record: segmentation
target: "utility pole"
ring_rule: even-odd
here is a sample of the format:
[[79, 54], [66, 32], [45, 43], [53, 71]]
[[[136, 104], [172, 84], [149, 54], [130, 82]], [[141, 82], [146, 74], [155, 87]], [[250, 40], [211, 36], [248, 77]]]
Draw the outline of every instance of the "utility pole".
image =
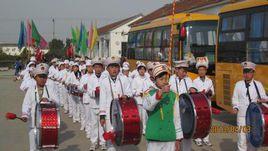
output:
[[53, 25], [53, 34], [52, 39], [55, 39], [55, 19], [54, 18], [52, 19]]

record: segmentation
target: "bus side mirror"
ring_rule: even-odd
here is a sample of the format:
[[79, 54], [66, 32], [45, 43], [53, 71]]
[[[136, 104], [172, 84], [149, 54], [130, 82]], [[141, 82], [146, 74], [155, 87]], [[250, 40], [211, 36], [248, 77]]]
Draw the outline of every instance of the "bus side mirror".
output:
[[182, 41], [184, 41], [186, 37], [187, 34], [185, 26], [182, 26], [179, 31], [179, 39]]

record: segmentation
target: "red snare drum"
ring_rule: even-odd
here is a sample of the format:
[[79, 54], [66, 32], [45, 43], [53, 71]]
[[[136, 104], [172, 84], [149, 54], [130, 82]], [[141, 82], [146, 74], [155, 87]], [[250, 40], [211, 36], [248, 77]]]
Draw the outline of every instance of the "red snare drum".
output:
[[254, 102], [253, 102], [251, 103], [250, 103], [247, 109], [246, 116], [246, 125], [249, 126], [249, 133], [247, 133], [247, 138], [251, 144], [255, 147], [268, 146], [268, 108], [262, 104]]
[[36, 105], [35, 118], [36, 135], [35, 136], [37, 147], [37, 148], [42, 149], [48, 149], [52, 148], [54, 149], [58, 148], [59, 143], [58, 138], [59, 138], [60, 120], [60, 115], [59, 110], [56, 104], [56, 103], [47, 100], [47, 99], [43, 99], [46, 101], [42, 101], [42, 100]]
[[132, 144], [136, 145], [140, 143], [142, 132], [142, 127], [141, 120], [139, 114], [138, 107], [134, 98], [128, 98], [126, 99], [116, 99], [112, 101], [110, 111], [110, 117], [112, 125], [114, 130], [115, 136], [115, 141], [116, 145], [120, 146], [123, 145]]
[[212, 120], [212, 116], [211, 109], [209, 101], [206, 96], [202, 93], [195, 93], [189, 94], [185, 93], [185, 94], [180, 95], [179, 99], [180, 99], [179, 103], [180, 107], [180, 112], [181, 122], [184, 138], [188, 139], [191, 138], [195, 139], [198, 138], [203, 138], [207, 136], [208, 135], [211, 128]]

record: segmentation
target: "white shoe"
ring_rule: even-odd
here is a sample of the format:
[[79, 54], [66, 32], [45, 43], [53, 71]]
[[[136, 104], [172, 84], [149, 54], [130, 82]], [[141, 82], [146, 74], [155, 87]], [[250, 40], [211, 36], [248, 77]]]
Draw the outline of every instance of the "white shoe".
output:
[[107, 148], [105, 144], [101, 145], [101, 150], [107, 150]]
[[94, 144], [92, 144], [89, 149], [89, 151], [95, 151], [96, 149], [96, 145]]
[[64, 114], [68, 114], [68, 110], [66, 110], [65, 109]]
[[195, 140], [195, 144], [198, 146], [202, 146], [203, 145], [202, 142], [202, 141], [197, 140], [199, 141]]
[[207, 146], [212, 146], [211, 142], [209, 141], [203, 141], [203, 143]]
[[80, 131], [82, 131], [86, 128], [84, 126], [81, 126]]

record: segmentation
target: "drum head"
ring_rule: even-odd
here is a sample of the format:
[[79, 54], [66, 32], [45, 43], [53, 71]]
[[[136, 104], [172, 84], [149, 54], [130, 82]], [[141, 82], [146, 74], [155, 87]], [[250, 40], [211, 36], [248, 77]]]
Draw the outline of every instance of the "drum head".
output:
[[194, 110], [194, 105], [192, 99], [189, 94], [182, 94], [181, 96], [180, 94], [179, 100], [180, 112], [181, 122], [184, 138], [191, 138], [194, 132], [193, 130], [195, 129], [195, 116], [196, 114]]
[[41, 138], [40, 140], [41, 136], [41, 108], [39, 103], [37, 103], [35, 109], [35, 126], [34, 128], [35, 140], [37, 147], [40, 148], [41, 146]]
[[119, 147], [122, 142], [123, 127], [124, 125], [123, 126], [122, 112], [119, 102], [120, 101], [116, 99], [111, 102], [110, 118], [112, 126], [116, 135], [115, 140], [115, 142]]
[[251, 103], [248, 107], [247, 109], [246, 116], [246, 125], [249, 126], [250, 126], [250, 131], [247, 135], [247, 138], [251, 144], [255, 147], [259, 147], [262, 146], [263, 141], [264, 137], [264, 131], [263, 124], [264, 126], [264, 121], [261, 108], [260, 108], [259, 104], [255, 103]]

